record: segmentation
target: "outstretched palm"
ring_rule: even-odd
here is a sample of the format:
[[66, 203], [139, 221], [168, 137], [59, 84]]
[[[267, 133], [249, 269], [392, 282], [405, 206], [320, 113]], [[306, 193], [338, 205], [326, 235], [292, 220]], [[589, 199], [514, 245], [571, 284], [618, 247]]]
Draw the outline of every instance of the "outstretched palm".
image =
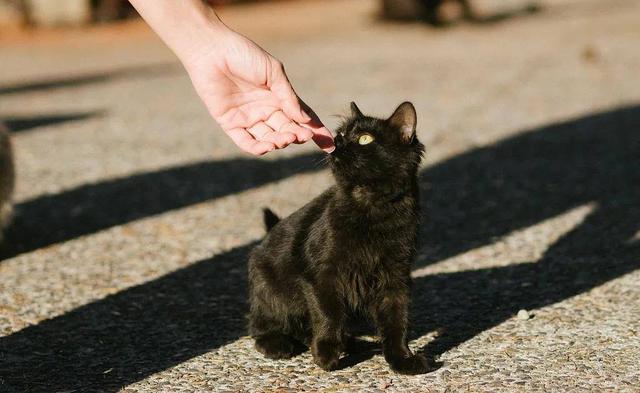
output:
[[261, 155], [278, 148], [283, 148], [292, 143], [303, 143], [312, 139], [322, 148], [327, 151], [333, 150], [333, 139], [330, 132], [310, 109], [297, 97], [288, 80], [281, 63], [251, 41], [240, 35], [233, 33], [225, 37], [222, 45], [190, 63], [187, 67], [195, 88], [207, 107], [210, 113], [223, 129], [240, 148], [254, 155]]

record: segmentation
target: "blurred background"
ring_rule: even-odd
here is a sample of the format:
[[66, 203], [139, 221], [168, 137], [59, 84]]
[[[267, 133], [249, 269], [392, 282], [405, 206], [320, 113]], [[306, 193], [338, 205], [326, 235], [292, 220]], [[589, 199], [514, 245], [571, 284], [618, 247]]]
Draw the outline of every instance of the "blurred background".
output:
[[[426, 216], [416, 269], [415, 338], [447, 363], [448, 380], [435, 371], [420, 381], [437, 388], [493, 378], [485, 386], [488, 392], [507, 379], [521, 380], [528, 391], [608, 390], [637, 385], [637, 332], [626, 327], [637, 324], [639, 212], [640, 52], [640, 0], [325, 0], [237, 1], [211, 1], [226, 24], [260, 44], [284, 63], [295, 89], [332, 130], [353, 100], [367, 114], [387, 117], [400, 102], [410, 99], [418, 110], [418, 136], [428, 149], [420, 179]], [[0, 359], [0, 378], [17, 391], [32, 391], [32, 379], [61, 392], [93, 386], [98, 392], [135, 383], [155, 385], [150, 391], [168, 390], [164, 383], [188, 383], [187, 376], [213, 375], [231, 390], [278, 386], [272, 379], [251, 379], [251, 370], [262, 376], [244, 331], [244, 261], [251, 244], [264, 235], [260, 210], [265, 205], [286, 216], [333, 184], [321, 161], [323, 156], [312, 143], [290, 147], [258, 159], [242, 154], [209, 117], [178, 60], [123, 0], [0, 0], [0, 121], [8, 126], [14, 143], [17, 169], [16, 216], [0, 255]], [[290, 362], [261, 364], [279, 377], [287, 375], [286, 365], [311, 364], [304, 356]], [[521, 308], [541, 310], [525, 327], [510, 319]], [[325, 378], [311, 373], [305, 386], [312, 391], [319, 391]], [[379, 357], [364, 364], [387, 376], [384, 361]], [[394, 380], [394, 386], [416, 392], [415, 380]], [[506, 357], [506, 349], [519, 350], [528, 345], [522, 357]], [[358, 367], [343, 371], [350, 379]], [[449, 331], [437, 340], [435, 330]]]
[[[9, 26], [74, 26], [115, 21], [136, 17], [136, 12], [127, 0], [63, 0], [56, 2], [45, 0], [2, 0], [0, 4], [1, 16], [4, 27]], [[477, 13], [475, 8], [479, 0], [378, 0], [381, 16], [391, 19], [408, 21], [415, 20], [421, 20], [436, 25], [445, 25], [461, 18], [479, 21], [493, 21], [511, 16], [520, 13], [533, 13], [539, 10], [537, 3], [523, 3], [521, 9], [509, 9], [509, 7], [518, 4], [518, 0], [504, 0], [501, 5], [507, 7], [492, 15]], [[210, 5], [218, 7], [243, 3], [267, 2], [275, 0], [202, 0]]]
[[[429, 0], [233, 1], [211, 1], [227, 24], [251, 38], [283, 61], [295, 88], [332, 129], [352, 99], [370, 114], [386, 116], [399, 101], [414, 100], [419, 112], [421, 137], [430, 147], [427, 161], [432, 163], [473, 146], [487, 144], [512, 133], [545, 123], [637, 100], [636, 74], [640, 63], [638, 45], [638, 0], [507, 0], [433, 1]], [[242, 156], [208, 116], [176, 59], [124, 0], [0, 0], [0, 119], [13, 129], [18, 161], [18, 198], [27, 198], [97, 180], [194, 160]], [[266, 160], [313, 148], [306, 144], [276, 153]]]

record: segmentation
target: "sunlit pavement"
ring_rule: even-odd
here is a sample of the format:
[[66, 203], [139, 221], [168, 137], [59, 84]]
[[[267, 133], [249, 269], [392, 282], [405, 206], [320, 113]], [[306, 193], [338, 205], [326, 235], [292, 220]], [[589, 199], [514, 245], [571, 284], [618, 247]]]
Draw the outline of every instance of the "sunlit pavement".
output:
[[[102, 391], [426, 391], [638, 391], [640, 384], [640, 205], [640, 3], [633, 1], [545, 0], [538, 14], [514, 17], [495, 24], [460, 24], [441, 30], [417, 24], [384, 24], [375, 17], [376, 2], [342, 1], [280, 2], [224, 8], [222, 18], [282, 59], [298, 92], [332, 128], [353, 99], [368, 114], [386, 116], [403, 100], [413, 100], [419, 113], [419, 136], [428, 149], [421, 178], [425, 214], [415, 271], [411, 346], [434, 359], [434, 372], [407, 378], [391, 373], [375, 345], [366, 344], [344, 358], [341, 370], [329, 374], [313, 365], [309, 352], [287, 361], [264, 360], [253, 348], [245, 330], [247, 252], [263, 234], [260, 209], [266, 205], [282, 215], [295, 210], [333, 183], [312, 145], [298, 146], [256, 160], [239, 152], [209, 118], [176, 58], [140, 23], [67, 32], [56, 31], [0, 40], [0, 118], [12, 128], [18, 166], [17, 215], [0, 260], [0, 392]], [[490, 13], [496, 1], [484, 0], [481, 5]], [[529, 319], [515, 316], [521, 308], [528, 311]]]

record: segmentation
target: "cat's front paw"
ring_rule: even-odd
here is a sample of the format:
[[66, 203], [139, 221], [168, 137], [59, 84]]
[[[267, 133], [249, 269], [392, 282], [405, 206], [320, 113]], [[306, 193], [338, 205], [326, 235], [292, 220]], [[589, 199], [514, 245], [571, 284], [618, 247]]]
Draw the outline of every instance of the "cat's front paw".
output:
[[312, 348], [312, 352], [314, 363], [324, 370], [329, 371], [336, 370], [338, 367], [341, 350], [340, 344], [336, 342], [323, 340], [320, 340], [313, 343]]
[[400, 374], [410, 375], [423, 374], [428, 372], [433, 369], [430, 364], [426, 357], [420, 354], [415, 354], [408, 357], [402, 358], [398, 358], [388, 359], [388, 362], [392, 370]]

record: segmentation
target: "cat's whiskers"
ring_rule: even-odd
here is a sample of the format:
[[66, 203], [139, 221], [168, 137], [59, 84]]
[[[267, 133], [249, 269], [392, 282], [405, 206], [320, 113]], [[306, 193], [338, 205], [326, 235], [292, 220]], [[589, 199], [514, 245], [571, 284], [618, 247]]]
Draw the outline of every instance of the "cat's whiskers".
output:
[[326, 155], [313, 163], [313, 164], [315, 168], [319, 168], [328, 166], [328, 162], [330, 157], [330, 155], [328, 154]]

